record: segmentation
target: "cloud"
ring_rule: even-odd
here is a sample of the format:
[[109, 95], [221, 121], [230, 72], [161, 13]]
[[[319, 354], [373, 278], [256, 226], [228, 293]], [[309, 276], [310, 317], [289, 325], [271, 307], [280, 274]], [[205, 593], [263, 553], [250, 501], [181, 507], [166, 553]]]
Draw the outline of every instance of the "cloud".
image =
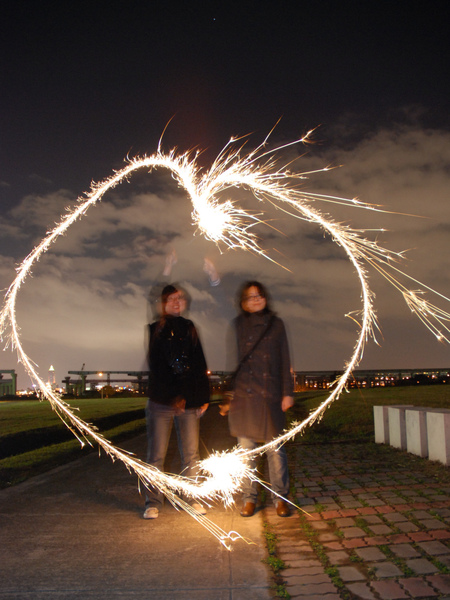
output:
[[[149, 288], [160, 276], [166, 254], [174, 249], [179, 257], [171, 275], [186, 286], [193, 299], [190, 316], [198, 324], [211, 368], [224, 369], [224, 338], [229, 320], [235, 313], [234, 300], [237, 288], [244, 279], [260, 279], [269, 287], [278, 313], [287, 323], [297, 370], [336, 370], [342, 368], [352, 351], [358, 331], [356, 323], [344, 315], [361, 308], [359, 283], [354, 269], [343, 251], [315, 225], [289, 217], [269, 206], [266, 218], [270, 224], [256, 228], [267, 254], [286, 268], [241, 250], [220, 249], [203, 239], [192, 225], [190, 202], [167, 174], [141, 176], [113, 190], [63, 235], [33, 269], [33, 277], [26, 281], [19, 295], [18, 318], [24, 342], [32, 358], [44, 368], [53, 362], [59, 379], [86, 362], [86, 368], [140, 369], [145, 362], [144, 331], [148, 313], [147, 299]], [[381, 245], [398, 251], [411, 248], [399, 269], [450, 297], [448, 190], [450, 186], [450, 133], [402, 125], [364, 135], [352, 143], [344, 136], [340, 142], [315, 146], [294, 165], [305, 172], [329, 165], [343, 165], [338, 168], [311, 176], [302, 185], [309, 191], [351, 198], [356, 197], [390, 212], [365, 211], [322, 202], [312, 205], [336, 220], [364, 230]], [[437, 343], [429, 332], [410, 313], [400, 294], [375, 272], [370, 274], [381, 328], [380, 347], [369, 342], [361, 367], [378, 368], [449, 366], [448, 348]], [[0, 285], [6, 289], [14, 276], [13, 265], [24, 257], [76, 200], [66, 189], [44, 195], [26, 196], [17, 208], [2, 217], [0, 228], [9, 242], [3, 245], [0, 260]], [[205, 255], [215, 263], [223, 279], [217, 290], [210, 288], [203, 268]], [[248, 192], [228, 190], [227, 197], [237, 198], [243, 206], [261, 210], [262, 204], [248, 198]], [[418, 289], [418, 282], [404, 280], [408, 287]]]

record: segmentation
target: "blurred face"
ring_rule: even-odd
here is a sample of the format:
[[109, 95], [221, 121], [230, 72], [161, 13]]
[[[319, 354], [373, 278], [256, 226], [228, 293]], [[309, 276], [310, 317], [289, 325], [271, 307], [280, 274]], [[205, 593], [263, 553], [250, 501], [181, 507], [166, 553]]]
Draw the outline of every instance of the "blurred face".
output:
[[186, 300], [183, 293], [178, 291], [168, 296], [164, 309], [165, 314], [173, 316], [178, 316], [185, 310], [186, 306]]
[[243, 296], [242, 307], [244, 311], [251, 313], [262, 311], [266, 306], [266, 300], [260, 293], [257, 287], [253, 286], [245, 291]]

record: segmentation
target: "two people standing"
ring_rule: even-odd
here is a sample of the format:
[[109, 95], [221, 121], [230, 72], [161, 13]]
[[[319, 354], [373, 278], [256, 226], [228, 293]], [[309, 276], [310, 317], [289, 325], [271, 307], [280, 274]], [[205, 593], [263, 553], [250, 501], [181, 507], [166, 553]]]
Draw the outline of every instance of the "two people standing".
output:
[[[169, 285], [164, 288], [161, 300], [162, 314], [159, 320], [150, 325], [149, 364], [150, 373], [147, 412], [148, 449], [147, 462], [163, 471], [172, 426], [175, 422], [184, 476], [194, 476], [199, 458], [199, 418], [209, 404], [209, 386], [205, 357], [194, 324], [181, 316], [186, 307], [186, 299], [182, 289]], [[293, 385], [287, 336], [283, 322], [270, 308], [267, 291], [260, 282], [250, 281], [242, 287], [240, 295], [240, 314], [233, 322], [233, 327], [238, 365], [235, 371], [234, 386], [229, 414], [230, 431], [242, 448], [251, 450], [279, 436], [285, 427], [285, 411], [293, 405]], [[289, 516], [290, 511], [286, 501], [289, 491], [289, 479], [286, 450], [283, 446], [267, 451], [270, 480], [277, 514], [282, 517]], [[255, 512], [258, 492], [257, 483], [246, 479], [243, 489], [242, 517], [251, 517]], [[157, 518], [163, 497], [151, 487], [147, 492], [144, 518]], [[194, 508], [205, 514], [202, 505], [194, 503]], [[256, 468], [256, 459], [251, 458], [249, 467]]]

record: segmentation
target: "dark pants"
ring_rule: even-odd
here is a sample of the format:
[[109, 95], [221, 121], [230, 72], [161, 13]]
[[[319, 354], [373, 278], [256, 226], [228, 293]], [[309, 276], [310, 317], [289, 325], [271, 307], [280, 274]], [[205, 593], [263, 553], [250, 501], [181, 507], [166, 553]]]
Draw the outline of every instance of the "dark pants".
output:
[[[284, 445], [275, 450], [270, 450], [266, 452], [268, 462], [270, 483], [273, 491], [272, 497], [274, 504], [282, 498], [287, 498], [289, 491], [289, 478], [287, 454]], [[256, 503], [258, 492], [258, 482], [245, 478], [242, 488], [242, 494], [243, 502], [251, 502]], [[238, 437], [238, 442], [241, 447], [246, 450], [253, 450], [262, 444], [246, 438]], [[256, 469], [258, 458], [249, 458], [247, 463], [252, 469]]]

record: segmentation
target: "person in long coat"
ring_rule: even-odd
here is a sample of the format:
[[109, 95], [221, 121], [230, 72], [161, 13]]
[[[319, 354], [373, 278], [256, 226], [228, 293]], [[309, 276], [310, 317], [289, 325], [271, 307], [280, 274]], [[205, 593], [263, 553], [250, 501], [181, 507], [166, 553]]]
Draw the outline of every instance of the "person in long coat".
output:
[[[229, 416], [230, 433], [237, 438], [240, 446], [245, 449], [253, 449], [278, 437], [285, 428], [285, 413], [293, 404], [293, 381], [287, 336], [283, 321], [273, 313], [268, 304], [268, 295], [264, 286], [256, 281], [249, 281], [242, 286], [239, 299], [240, 307], [240, 315], [231, 323], [234, 333], [237, 356], [237, 369], [235, 373]], [[284, 517], [290, 514], [289, 506], [286, 502], [289, 491], [289, 478], [286, 449], [282, 446], [276, 449], [267, 451], [270, 481], [273, 492], [273, 500], [278, 515]], [[243, 486], [243, 506], [240, 514], [245, 518], [253, 515], [256, 507], [258, 490], [257, 483], [248, 479]], [[256, 469], [256, 459], [252, 459], [250, 466]]]

